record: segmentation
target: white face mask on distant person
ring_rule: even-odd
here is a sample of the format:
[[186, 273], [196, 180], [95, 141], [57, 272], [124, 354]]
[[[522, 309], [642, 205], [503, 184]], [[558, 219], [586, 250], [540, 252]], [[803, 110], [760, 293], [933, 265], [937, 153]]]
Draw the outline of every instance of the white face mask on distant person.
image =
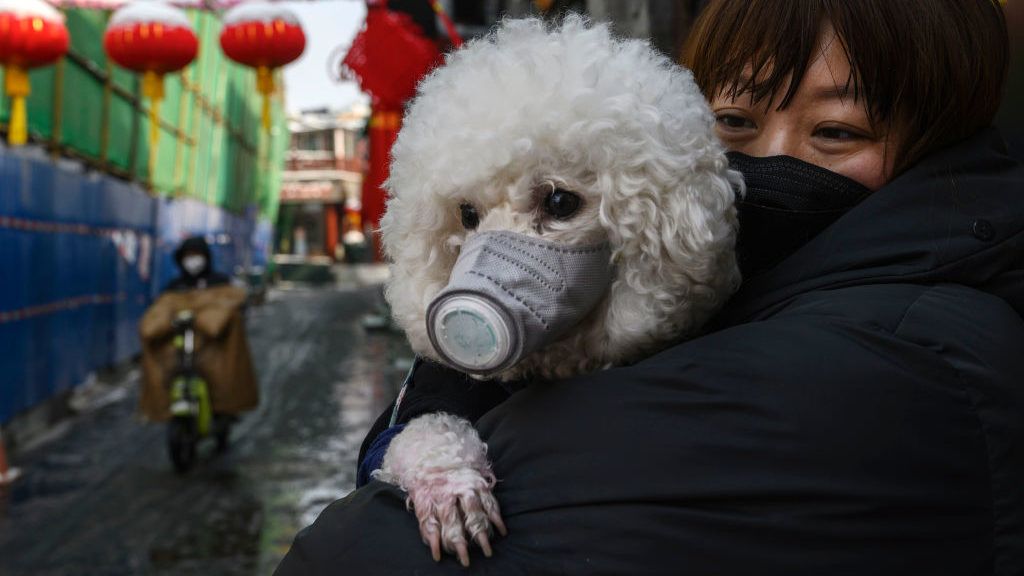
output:
[[207, 265], [207, 259], [201, 255], [187, 255], [182, 260], [182, 266], [187, 273], [191, 276], [197, 276], [204, 271]]
[[476, 234], [465, 243], [452, 271], [448, 285], [430, 304], [427, 314], [427, 331], [434, 347], [447, 363], [468, 373], [484, 376], [505, 370], [527, 355], [555, 340], [578, 323], [602, 298], [611, 282], [610, 248], [607, 243], [590, 246], [568, 246], [510, 232], [489, 231]]

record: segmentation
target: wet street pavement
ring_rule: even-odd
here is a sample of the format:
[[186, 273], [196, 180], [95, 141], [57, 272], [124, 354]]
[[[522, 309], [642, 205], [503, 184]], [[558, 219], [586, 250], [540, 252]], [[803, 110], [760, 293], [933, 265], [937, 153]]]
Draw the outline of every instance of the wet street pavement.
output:
[[0, 576], [108, 576], [134, 574], [175, 575], [270, 575], [299, 529], [311, 523], [326, 505], [354, 489], [357, 449], [368, 427], [396, 394], [410, 355], [401, 335], [390, 332], [366, 332], [359, 321], [381, 301], [379, 288], [350, 272], [340, 286], [320, 289], [300, 288], [273, 291], [265, 304], [249, 310], [248, 329], [262, 394], [260, 409], [245, 416], [233, 431], [229, 453], [215, 456], [211, 440], [201, 446], [199, 464], [188, 475], [175, 475], [165, 451], [165, 427], [141, 422], [137, 417], [138, 371], [133, 371], [95, 407], [61, 425], [52, 439], [16, 458], [24, 474], [14, 486], [0, 494]]

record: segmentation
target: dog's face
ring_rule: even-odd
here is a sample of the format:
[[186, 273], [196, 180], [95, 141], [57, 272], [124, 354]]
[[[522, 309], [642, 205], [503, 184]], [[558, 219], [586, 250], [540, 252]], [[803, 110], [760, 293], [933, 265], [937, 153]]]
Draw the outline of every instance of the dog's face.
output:
[[458, 207], [460, 223], [466, 236], [485, 231], [510, 231], [568, 245], [594, 244], [605, 240], [607, 235], [600, 223], [599, 212], [601, 194], [592, 183], [587, 183], [584, 178], [573, 178], [559, 173], [557, 166], [546, 170], [540, 169], [536, 173], [510, 174], [510, 181], [503, 183], [497, 177], [488, 184], [499, 188], [490, 194], [467, 194]]
[[382, 226], [384, 244], [393, 266], [386, 295], [415, 352], [437, 359], [426, 333], [425, 316], [430, 301], [445, 287], [463, 242], [478, 232], [505, 230], [569, 245], [610, 242], [615, 276], [604, 299], [574, 330], [498, 377], [515, 377], [525, 373], [562, 377], [634, 359], [698, 327], [739, 284], [733, 249], [735, 237], [734, 187], [741, 185], [713, 134], [713, 118], [689, 72], [675, 66], [643, 42], [615, 40], [605, 26], [589, 26], [581, 19], [570, 16], [562, 27], [553, 30], [538, 20], [507, 21], [487, 38], [470, 43], [424, 81], [407, 115], [395, 146], [388, 187], [391, 196]]

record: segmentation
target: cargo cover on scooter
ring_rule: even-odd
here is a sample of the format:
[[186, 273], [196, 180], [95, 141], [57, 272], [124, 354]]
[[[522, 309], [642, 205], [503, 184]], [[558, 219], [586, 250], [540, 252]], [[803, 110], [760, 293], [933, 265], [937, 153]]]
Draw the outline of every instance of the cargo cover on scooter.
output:
[[242, 309], [246, 299], [246, 290], [232, 286], [220, 286], [204, 289], [165, 293], [157, 299], [144, 315], [139, 326], [143, 346], [142, 361], [144, 379], [139, 410], [148, 420], [165, 421], [169, 418], [168, 384], [178, 365], [178, 353], [174, 345], [174, 333], [173, 321], [178, 311], [191, 310], [195, 317], [197, 362], [199, 373], [209, 384], [213, 412], [221, 414], [235, 414], [255, 408], [258, 403], [258, 387], [254, 372], [244, 324]]

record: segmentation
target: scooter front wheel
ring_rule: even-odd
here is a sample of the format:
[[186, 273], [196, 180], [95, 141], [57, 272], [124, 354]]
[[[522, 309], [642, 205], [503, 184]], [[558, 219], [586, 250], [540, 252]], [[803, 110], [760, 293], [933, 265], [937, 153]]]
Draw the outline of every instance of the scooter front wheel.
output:
[[183, 474], [189, 471], [195, 463], [197, 437], [194, 422], [191, 418], [175, 417], [168, 422], [168, 434], [167, 438], [169, 455], [176, 471]]

